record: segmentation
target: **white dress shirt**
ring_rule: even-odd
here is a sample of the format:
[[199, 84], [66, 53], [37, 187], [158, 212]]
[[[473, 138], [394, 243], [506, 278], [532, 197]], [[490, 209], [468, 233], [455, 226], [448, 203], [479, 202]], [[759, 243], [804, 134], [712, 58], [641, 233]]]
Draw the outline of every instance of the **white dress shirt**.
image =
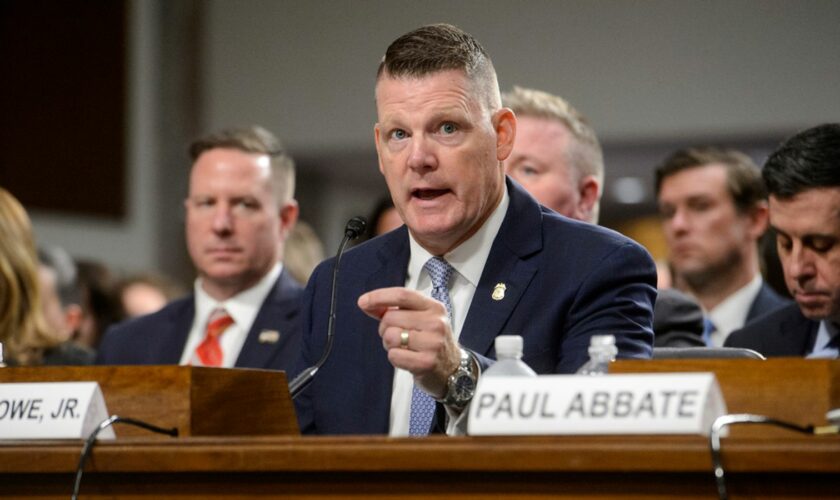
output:
[[724, 342], [731, 332], [744, 326], [749, 310], [760, 291], [763, 283], [761, 275], [756, 273], [756, 277], [746, 285], [728, 297], [709, 312], [708, 315], [715, 327], [711, 335], [712, 345], [718, 347], [723, 346]]
[[[454, 336], [458, 339], [494, 240], [503, 222], [509, 203], [509, 197], [506, 189], [502, 200], [481, 228], [470, 238], [453, 250], [442, 257], [455, 269], [449, 284], [449, 293], [451, 305], [451, 323]], [[389, 436], [407, 436], [409, 431], [409, 422], [412, 392], [414, 383], [412, 374], [406, 370], [395, 369], [392, 393], [389, 432]], [[410, 256], [405, 287], [417, 290], [426, 295], [431, 297], [432, 284], [430, 276], [422, 267], [433, 256], [416, 242], [409, 231], [410, 245]]]
[[201, 286], [202, 280], [198, 279], [194, 282], [195, 304], [195, 314], [190, 332], [180, 361], [180, 365], [189, 365], [193, 357], [194, 351], [204, 339], [208, 319], [212, 311], [218, 308], [223, 308], [233, 318], [234, 323], [226, 329], [219, 339], [223, 354], [222, 367], [230, 368], [234, 366], [260, 308], [282, 271], [283, 265], [279, 263], [254, 286], [222, 302], [217, 301], [208, 295]]
[[840, 354], [838, 347], [829, 345], [833, 338], [840, 334], [837, 326], [825, 320], [821, 320], [814, 346], [811, 352], [805, 357], [813, 359], [823, 358], [832, 359], [837, 359]]

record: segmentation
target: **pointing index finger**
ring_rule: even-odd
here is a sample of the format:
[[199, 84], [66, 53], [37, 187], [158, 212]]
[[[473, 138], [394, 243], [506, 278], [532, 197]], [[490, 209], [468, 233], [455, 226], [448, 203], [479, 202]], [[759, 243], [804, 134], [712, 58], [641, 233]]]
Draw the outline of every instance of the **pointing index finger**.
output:
[[373, 290], [360, 296], [357, 303], [360, 308], [367, 314], [376, 319], [381, 319], [384, 314], [390, 309], [415, 310], [421, 310], [427, 308], [431, 299], [416, 291], [401, 287], [392, 287]]

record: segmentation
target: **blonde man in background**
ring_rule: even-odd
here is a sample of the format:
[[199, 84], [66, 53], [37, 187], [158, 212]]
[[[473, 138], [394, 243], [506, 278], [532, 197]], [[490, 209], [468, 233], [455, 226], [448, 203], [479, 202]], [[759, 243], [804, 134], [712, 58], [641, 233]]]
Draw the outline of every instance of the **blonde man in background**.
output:
[[504, 163], [506, 173], [519, 183], [543, 205], [561, 214], [571, 218], [597, 224], [604, 181], [604, 167], [602, 149], [594, 131], [584, 116], [562, 98], [542, 91], [514, 86], [513, 90], [502, 94], [503, 105], [513, 110], [517, 118], [516, 136], [512, 152]]

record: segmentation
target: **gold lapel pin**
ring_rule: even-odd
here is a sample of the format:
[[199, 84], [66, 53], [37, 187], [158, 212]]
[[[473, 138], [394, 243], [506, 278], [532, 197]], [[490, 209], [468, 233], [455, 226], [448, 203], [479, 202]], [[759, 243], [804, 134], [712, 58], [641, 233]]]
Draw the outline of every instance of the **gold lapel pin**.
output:
[[495, 286], [491, 296], [493, 300], [499, 301], [503, 299], [505, 295], [506, 287], [505, 283], [497, 283]]
[[278, 342], [280, 338], [280, 332], [275, 330], [264, 330], [259, 333], [258, 339], [259, 343], [273, 344]]

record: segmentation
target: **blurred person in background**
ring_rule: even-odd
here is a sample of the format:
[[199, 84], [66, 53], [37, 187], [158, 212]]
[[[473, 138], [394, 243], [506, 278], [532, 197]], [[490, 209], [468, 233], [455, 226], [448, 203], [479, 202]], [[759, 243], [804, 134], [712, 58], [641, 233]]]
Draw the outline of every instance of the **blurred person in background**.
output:
[[78, 328], [74, 334], [73, 339], [76, 343], [93, 349], [97, 349], [104, 333], [110, 326], [118, 322], [121, 316], [119, 302], [114, 292], [116, 278], [108, 266], [101, 262], [89, 259], [77, 259], [76, 263], [78, 274], [78, 280], [81, 291], [81, 297], [82, 317]]
[[23, 207], [14, 196], [0, 187], [0, 341], [3, 345], [5, 361], [11, 366], [77, 364], [90, 363], [92, 355], [62, 338], [63, 333], [53, 329], [45, 317], [44, 312], [38, 258], [30, 220]]
[[115, 292], [119, 302], [121, 315], [120, 320], [132, 318], [156, 312], [162, 308], [171, 301], [185, 294], [186, 290], [164, 275], [156, 272], [145, 272], [130, 275], [120, 280], [115, 287]]
[[[521, 183], [523, 187], [543, 205], [572, 219], [597, 224], [600, 198], [603, 191], [605, 170], [602, 151], [596, 133], [582, 114], [563, 98], [543, 91], [514, 86], [513, 90], [502, 94], [503, 104], [512, 109], [517, 116], [517, 131], [511, 156], [504, 163], [507, 174]], [[657, 262], [657, 286], [659, 292], [654, 308], [654, 346], [659, 347], [687, 347], [704, 345], [702, 338], [703, 327], [701, 307], [691, 298], [675, 290], [663, 290], [670, 287], [670, 274], [661, 273]]]
[[722, 346], [728, 335], [748, 322], [785, 305], [787, 301], [765, 283], [760, 272], [758, 242], [768, 227], [767, 197], [760, 170], [747, 155], [735, 150], [710, 147], [697, 147], [675, 151], [655, 171], [656, 194], [669, 254], [668, 260], [674, 272], [674, 287], [694, 296], [704, 309], [704, 338], [708, 346]]
[[390, 195], [385, 195], [379, 199], [367, 219], [368, 223], [366, 227], [367, 240], [386, 233], [403, 225], [403, 222], [395, 207]]
[[198, 275], [191, 295], [172, 302], [158, 312], [123, 322], [109, 329], [99, 347], [97, 364], [170, 364], [291, 370], [300, 352], [300, 301], [302, 286], [294, 280], [283, 264], [285, 243], [298, 218], [298, 204], [294, 197], [295, 179], [294, 163], [275, 136], [263, 128], [252, 126], [222, 130], [198, 139], [190, 146], [191, 166], [188, 196], [185, 200], [187, 246]]
[[78, 274], [74, 260], [63, 248], [55, 246], [42, 246], [38, 247], [39, 271], [39, 276], [42, 287], [42, 301], [45, 317], [52, 328], [64, 340], [72, 339], [82, 320], [82, 295], [78, 280]]
[[299, 283], [304, 284], [308, 282], [309, 277], [314, 269], [324, 258], [324, 250], [322, 242], [310, 225], [304, 221], [298, 220], [291, 232], [285, 246], [284, 264], [293, 278]]
[[597, 224], [604, 179], [604, 167], [602, 149], [595, 133], [585, 117], [562, 98], [542, 91], [514, 86], [512, 90], [502, 94], [503, 105], [509, 108], [515, 113], [517, 120], [516, 136], [512, 152], [504, 162], [506, 173], [524, 187], [541, 204], [563, 215], [574, 219]]

